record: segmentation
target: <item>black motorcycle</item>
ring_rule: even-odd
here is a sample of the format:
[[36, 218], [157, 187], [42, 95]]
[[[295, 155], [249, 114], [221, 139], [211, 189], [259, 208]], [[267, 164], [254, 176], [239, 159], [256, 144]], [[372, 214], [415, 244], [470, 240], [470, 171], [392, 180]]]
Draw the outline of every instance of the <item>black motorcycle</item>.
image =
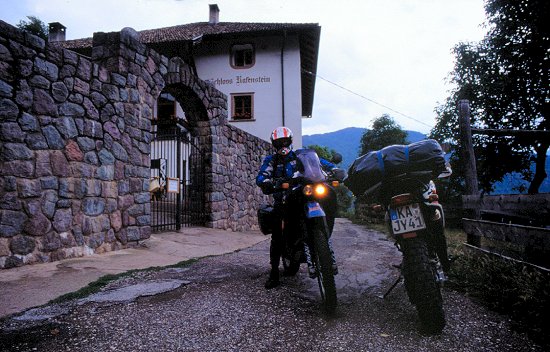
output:
[[[444, 234], [445, 221], [442, 207], [439, 203], [435, 185], [431, 180], [433, 176], [431, 172], [412, 172], [389, 178], [381, 184], [378, 197], [386, 214], [386, 221], [390, 232], [396, 241], [396, 245], [403, 255], [403, 261], [400, 267], [401, 271], [401, 276], [383, 296], [387, 296], [397, 284], [403, 278], [406, 291], [410, 301], [416, 307], [424, 332], [435, 334], [440, 333], [446, 324], [440, 287], [446, 279], [444, 272], [448, 270], [449, 264], [446, 240]], [[440, 177], [449, 175], [445, 174]]]
[[[296, 150], [297, 160], [297, 172], [289, 179], [281, 180], [276, 187], [278, 191], [283, 192], [283, 201], [282, 214], [277, 214], [277, 218], [282, 218], [282, 223], [284, 244], [283, 257], [283, 263], [285, 274], [292, 275], [298, 272], [301, 263], [307, 263], [310, 277], [317, 279], [325, 310], [330, 313], [334, 312], [337, 305], [337, 297], [334, 277], [336, 268], [334, 258], [330, 243], [330, 238], [332, 227], [327, 224], [333, 225], [336, 208], [336, 195], [333, 188], [339, 185], [339, 181], [335, 178], [344, 179], [345, 171], [339, 169], [335, 170], [329, 175], [322, 170], [318, 156], [314, 150], [306, 149]], [[268, 228], [275, 211], [272, 207], [264, 207], [259, 210], [258, 215], [261, 229], [264, 234], [271, 233], [271, 229]], [[323, 208], [329, 207], [329, 215]]]

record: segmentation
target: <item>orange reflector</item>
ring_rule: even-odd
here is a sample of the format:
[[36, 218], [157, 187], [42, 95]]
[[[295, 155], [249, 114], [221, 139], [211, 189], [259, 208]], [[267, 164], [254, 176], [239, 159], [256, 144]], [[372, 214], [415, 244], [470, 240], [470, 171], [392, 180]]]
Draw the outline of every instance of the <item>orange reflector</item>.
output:
[[338, 187], [339, 185], [339, 181], [334, 180], [333, 182], [332, 180], [332, 186], [334, 187]]
[[289, 187], [289, 183], [285, 183], [287, 182], [283, 183], [282, 182], [281, 188], [284, 189], [288, 189]]

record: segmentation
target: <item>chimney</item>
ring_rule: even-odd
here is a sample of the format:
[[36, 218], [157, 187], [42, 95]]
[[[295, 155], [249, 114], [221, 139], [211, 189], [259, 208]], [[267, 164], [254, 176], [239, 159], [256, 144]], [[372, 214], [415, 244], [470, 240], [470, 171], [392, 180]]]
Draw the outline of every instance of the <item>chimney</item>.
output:
[[210, 9], [209, 16], [209, 24], [215, 24], [219, 23], [219, 8], [217, 4], [209, 4], [209, 11]]
[[48, 37], [48, 41], [51, 42], [61, 42], [66, 40], [66, 27], [61, 24], [62, 23], [56, 22], [52, 22], [54, 23], [49, 23]]

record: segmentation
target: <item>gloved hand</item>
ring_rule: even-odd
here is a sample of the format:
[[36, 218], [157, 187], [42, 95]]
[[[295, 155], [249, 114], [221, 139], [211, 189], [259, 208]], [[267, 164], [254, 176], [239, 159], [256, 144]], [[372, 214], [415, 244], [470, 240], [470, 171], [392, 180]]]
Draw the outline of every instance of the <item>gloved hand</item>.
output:
[[282, 178], [281, 178], [277, 180], [274, 186], [275, 189], [281, 191], [282, 189], [283, 182], [284, 183], [288, 181]]
[[265, 179], [260, 185], [260, 187], [263, 193], [267, 195], [268, 194], [270, 194], [274, 192], [274, 184], [272, 180], [270, 179]]

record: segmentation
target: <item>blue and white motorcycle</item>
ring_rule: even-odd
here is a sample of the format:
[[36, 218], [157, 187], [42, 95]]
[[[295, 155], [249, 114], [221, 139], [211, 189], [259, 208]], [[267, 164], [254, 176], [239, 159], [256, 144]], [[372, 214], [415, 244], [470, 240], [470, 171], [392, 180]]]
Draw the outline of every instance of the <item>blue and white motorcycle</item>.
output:
[[[345, 176], [345, 171], [337, 169], [328, 175], [322, 170], [318, 155], [314, 150], [306, 149], [296, 150], [297, 160], [297, 172], [289, 179], [282, 180], [276, 187], [283, 193], [282, 221], [280, 225], [283, 229], [284, 246], [283, 255], [283, 265], [286, 273], [292, 275], [298, 271], [301, 263], [306, 262], [308, 267], [309, 276], [318, 280], [319, 287], [325, 310], [330, 313], [335, 311], [337, 304], [337, 297], [334, 276], [337, 270], [330, 242], [331, 229], [327, 223], [327, 212], [325, 208], [336, 209], [336, 194], [333, 190]], [[262, 221], [262, 217], [259, 213], [260, 226], [269, 222], [269, 220]], [[333, 220], [332, 210], [328, 210], [329, 222]]]

